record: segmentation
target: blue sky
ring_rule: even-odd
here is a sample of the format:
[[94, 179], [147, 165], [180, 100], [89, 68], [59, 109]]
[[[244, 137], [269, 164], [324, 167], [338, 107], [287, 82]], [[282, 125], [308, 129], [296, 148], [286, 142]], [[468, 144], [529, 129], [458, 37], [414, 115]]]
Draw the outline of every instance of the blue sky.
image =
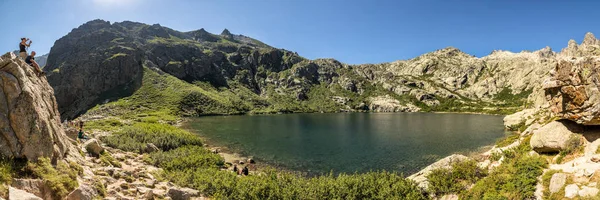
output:
[[95, 19], [104, 19], [112, 22], [128, 20], [152, 24], [156, 23], [181, 31], [188, 31], [203, 28], [218, 35], [225, 27], [235, 34], [242, 34], [253, 37], [273, 46], [294, 51], [307, 58], [333, 58], [352, 64], [386, 62], [410, 58], [444, 47], [453, 46], [478, 57], [484, 56], [496, 49], [515, 51], [534, 50], [549, 46], [558, 51], [566, 46], [570, 38], [580, 42], [586, 32], [593, 32], [600, 36], [600, 1], [510, 0], [497, 1], [479, 0], [441, 0], [437, 1], [423, 0], [274, 0], [40, 0], [36, 1], [22, 0], [0, 0], [0, 52], [6, 52], [18, 48], [19, 37], [26, 36], [34, 41], [31, 49], [46, 54], [55, 41], [83, 23]]

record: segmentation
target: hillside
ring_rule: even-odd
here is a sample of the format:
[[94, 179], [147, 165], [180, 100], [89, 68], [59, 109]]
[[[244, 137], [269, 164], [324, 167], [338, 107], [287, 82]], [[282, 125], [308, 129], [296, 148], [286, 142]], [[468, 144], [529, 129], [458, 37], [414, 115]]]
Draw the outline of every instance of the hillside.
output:
[[[179, 113], [188, 116], [245, 113], [371, 111], [384, 112], [447, 111], [459, 112], [512, 113], [525, 105], [540, 105], [544, 94], [531, 92], [539, 88], [543, 79], [560, 58], [569, 56], [598, 55], [598, 51], [590, 50], [598, 46], [597, 41], [591, 34], [586, 35], [586, 41], [580, 45], [571, 43], [559, 54], [548, 48], [533, 52], [514, 53], [503, 51], [495, 51], [486, 57], [478, 58], [451, 47], [425, 54], [412, 59], [378, 64], [348, 65], [333, 59], [308, 60], [293, 52], [272, 47], [250, 37], [232, 34], [226, 29], [220, 35], [209, 33], [203, 29], [187, 32], [181, 32], [158, 25], [150, 25], [128, 21], [115, 23], [99, 20], [94, 20], [80, 26], [56, 42], [49, 55], [47, 67], [48, 79], [55, 91], [63, 119], [73, 119], [96, 105], [131, 95], [141, 87], [147, 69], [171, 76], [193, 85], [199, 92], [182, 93], [180, 98], [186, 101], [172, 102], [179, 105]], [[206, 102], [210, 102], [211, 108], [205, 108]]]

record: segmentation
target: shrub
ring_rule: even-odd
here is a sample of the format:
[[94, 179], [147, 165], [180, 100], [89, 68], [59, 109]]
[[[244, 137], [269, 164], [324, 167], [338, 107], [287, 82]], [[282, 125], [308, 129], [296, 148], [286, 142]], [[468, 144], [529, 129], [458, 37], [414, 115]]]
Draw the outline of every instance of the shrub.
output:
[[475, 183], [478, 180], [487, 175], [486, 171], [482, 169], [477, 166], [477, 162], [473, 160], [467, 160], [469, 161], [453, 162], [450, 168], [439, 168], [432, 171], [427, 177], [429, 181], [429, 186], [428, 188], [431, 194], [440, 195], [452, 193], [459, 193], [467, 189], [471, 185]]
[[145, 148], [147, 143], [152, 143], [164, 151], [167, 151], [185, 145], [202, 145], [201, 139], [195, 135], [187, 131], [185, 131], [173, 126], [165, 124], [147, 123], [137, 123], [132, 126], [124, 128], [123, 130], [115, 133], [103, 139], [104, 142], [111, 147], [133, 152], [142, 153]]
[[120, 167], [122, 166], [120, 162], [115, 159], [115, 158], [111, 156], [111, 154], [105, 151], [100, 155], [100, 157], [99, 158], [101, 162], [102, 163], [106, 166]]
[[182, 170], [198, 168], [202, 167], [207, 168], [222, 166], [224, 162], [223, 158], [217, 154], [215, 154], [204, 148], [199, 146], [186, 146], [164, 152], [155, 152], [150, 155], [150, 160], [151, 164], [155, 165], [162, 168], [166, 170]]
[[77, 172], [69, 167], [65, 162], [59, 161], [55, 169], [48, 158], [39, 158], [37, 162], [32, 162], [28, 163], [27, 168], [33, 175], [44, 180], [45, 182], [50, 188], [55, 196], [60, 199], [65, 196], [71, 191], [75, 189], [78, 185], [77, 180]]

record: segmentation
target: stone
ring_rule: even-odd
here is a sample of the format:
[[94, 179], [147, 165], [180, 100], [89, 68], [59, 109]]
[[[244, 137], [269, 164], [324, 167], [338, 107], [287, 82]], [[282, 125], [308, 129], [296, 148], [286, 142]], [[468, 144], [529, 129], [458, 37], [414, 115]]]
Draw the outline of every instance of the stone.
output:
[[44, 199], [50, 199], [54, 198], [52, 196], [53, 192], [48, 185], [45, 184], [43, 180], [39, 179], [13, 179], [11, 186], [17, 189], [23, 190], [29, 193], [31, 193], [35, 195]]
[[577, 196], [579, 191], [579, 187], [575, 184], [570, 184], [565, 187], [565, 197], [569, 198], [573, 198]]
[[161, 150], [153, 144], [151, 143], [147, 143], [145, 148], [144, 151], [144, 152], [149, 153], [151, 153], [156, 152]]
[[69, 200], [91, 200], [98, 196], [97, 191], [93, 188], [87, 185], [79, 185], [79, 187], [67, 195], [66, 199]]
[[83, 144], [85, 145], [83, 145], [88, 152], [89, 153], [94, 156], [98, 157], [103, 151], [104, 153], [104, 149], [96, 139], [90, 139]]
[[75, 128], [69, 127], [70, 128], [66, 128], [65, 131], [66, 136], [73, 140], [77, 140], [78, 135], [79, 131]]
[[60, 116], [54, 94], [54, 90], [48, 83], [45, 76], [37, 76], [33, 70], [33, 68], [17, 57], [11, 52], [0, 57], [0, 155], [7, 157], [24, 158], [35, 161], [40, 157], [49, 157], [53, 162], [64, 157], [68, 149], [72, 146], [67, 140], [60, 120]]
[[599, 191], [600, 190], [594, 187], [582, 186], [578, 193], [579, 196], [584, 197], [595, 197], [598, 193]]
[[555, 193], [560, 191], [565, 184], [566, 183], [567, 175], [568, 174], [562, 173], [555, 173], [551, 178], [549, 186], [549, 189], [550, 193]]
[[199, 191], [188, 188], [170, 188], [167, 193], [167, 196], [173, 199], [174, 200], [187, 200], [191, 198], [192, 197], [196, 197], [199, 195]]
[[18, 189], [11, 187], [9, 187], [8, 194], [8, 200], [42, 200], [42, 198], [38, 197], [33, 194], [27, 192], [23, 190]]
[[570, 138], [575, 136], [574, 132], [576, 133], [580, 133], [583, 131], [581, 127], [567, 121], [553, 121], [534, 131], [530, 141], [530, 144], [534, 151], [541, 153], [545, 153], [558, 152], [565, 149]]
[[579, 124], [588, 125], [600, 125], [600, 92], [598, 89], [600, 83], [595, 80], [599, 75], [600, 59], [588, 57], [572, 60], [562, 60], [555, 66], [554, 75], [546, 82], [553, 82], [557, 84], [544, 84], [545, 96], [550, 105], [550, 110], [556, 115], [561, 118], [573, 121]]
[[436, 162], [426, 167], [420, 171], [406, 178], [413, 180], [418, 184], [418, 186], [426, 190], [428, 186], [428, 182], [427, 177], [431, 172], [432, 170], [440, 168], [445, 168], [450, 167], [452, 163], [457, 162], [459, 162], [467, 160], [471, 160], [471, 158], [458, 154], [454, 154], [439, 160]]
[[516, 130], [521, 123], [525, 123], [525, 122], [529, 116], [530, 118], [534, 113], [535, 115], [535, 110], [533, 109], [526, 109], [519, 112], [509, 115], [505, 116], [503, 120], [505, 128], [511, 130]]

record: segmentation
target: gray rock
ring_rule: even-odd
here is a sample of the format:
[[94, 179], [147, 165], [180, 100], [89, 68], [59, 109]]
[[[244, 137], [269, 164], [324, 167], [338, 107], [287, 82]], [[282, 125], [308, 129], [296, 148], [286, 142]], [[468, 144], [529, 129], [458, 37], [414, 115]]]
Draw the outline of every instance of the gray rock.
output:
[[578, 193], [579, 196], [584, 197], [596, 197], [599, 191], [599, 189], [594, 187], [583, 186], [579, 192]]
[[50, 199], [54, 198], [52, 196], [53, 192], [48, 185], [45, 184], [43, 180], [39, 179], [14, 179], [11, 184], [11, 186], [17, 189], [23, 190], [25, 191], [33, 194], [44, 199]]
[[526, 109], [519, 112], [509, 115], [505, 116], [504, 119], [503, 118], [505, 128], [511, 130], [509, 129], [514, 129], [518, 128], [517, 126], [522, 123], [526, 123], [525, 122], [529, 116], [530, 118], [535, 112], [535, 110], [533, 109]]
[[8, 196], [8, 200], [42, 200], [42, 198], [38, 197], [33, 194], [27, 192], [23, 190], [18, 189], [11, 187], [9, 187]]
[[79, 187], [67, 195], [66, 199], [69, 200], [91, 200], [98, 196], [98, 195], [95, 189], [87, 185], [80, 185]]
[[85, 145], [83, 145], [88, 152], [89, 153], [94, 156], [99, 156], [103, 151], [104, 153], [104, 149], [96, 139], [90, 139], [83, 144]]
[[149, 153], [151, 153], [156, 152], [161, 150], [153, 144], [151, 143], [147, 143], [146, 145], [146, 149], [145, 147], [144, 152]]
[[553, 121], [534, 131], [530, 143], [531, 146], [536, 152], [541, 153], [558, 152], [565, 149], [570, 138], [575, 136], [574, 132], [579, 133], [583, 130], [575, 124], [571, 123], [567, 121]]
[[196, 197], [199, 195], [199, 191], [188, 188], [170, 188], [167, 193], [167, 196], [173, 199], [174, 200], [188, 200], [192, 197]]
[[566, 182], [567, 174], [563, 173], [555, 173], [552, 177], [550, 181], [549, 190], [551, 193], [555, 193], [560, 191], [565, 184]]
[[26, 158], [30, 160], [36, 160], [40, 157], [47, 157], [54, 161], [63, 158], [71, 144], [67, 142], [65, 134], [60, 122], [60, 116], [58, 112], [53, 90], [48, 83], [44, 76], [38, 76], [34, 73], [33, 68], [26, 64], [23, 60], [19, 59], [12, 53], [8, 53], [0, 57], [0, 131], [0, 155], [18, 158]]
[[573, 198], [577, 196], [579, 191], [579, 187], [575, 184], [570, 184], [565, 187], [565, 197], [569, 198]]
[[457, 162], [465, 161], [466, 160], [470, 160], [471, 158], [461, 155], [457, 154], [453, 154], [438, 161], [426, 167], [420, 171], [406, 178], [413, 180], [419, 185], [419, 187], [426, 189], [428, 186], [428, 182], [427, 177], [431, 172], [432, 170], [440, 168], [445, 168], [450, 167], [452, 163]]

